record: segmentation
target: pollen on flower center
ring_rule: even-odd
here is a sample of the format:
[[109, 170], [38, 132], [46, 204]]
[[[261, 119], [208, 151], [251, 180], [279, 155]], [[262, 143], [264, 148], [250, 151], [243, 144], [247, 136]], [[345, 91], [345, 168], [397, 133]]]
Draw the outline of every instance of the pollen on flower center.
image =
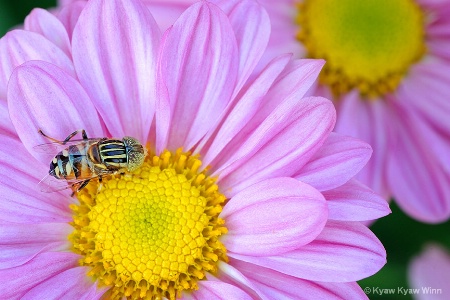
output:
[[326, 62], [324, 69], [320, 76], [320, 82], [329, 86], [334, 94], [338, 96], [351, 90], [357, 88], [362, 96], [369, 98], [379, 96], [394, 91], [411, 65], [420, 59], [425, 52], [425, 39], [423, 14], [419, 6], [412, 0], [344, 0], [340, 1], [328, 0], [306, 0], [298, 6], [298, 14], [296, 20], [300, 27], [297, 37], [305, 46], [309, 57], [316, 58], [324, 58]]
[[227, 261], [226, 248], [217, 238], [228, 231], [219, 217], [225, 198], [219, 191], [214, 179], [199, 171], [202, 162], [196, 157], [178, 150], [175, 154], [165, 150], [159, 157], [150, 152], [141, 168], [130, 174], [120, 175], [105, 179], [99, 192], [97, 184], [91, 183], [77, 194], [80, 205], [71, 205], [74, 215], [72, 225], [75, 229], [69, 238], [73, 245], [73, 251], [82, 255], [79, 265], [92, 267], [88, 274], [101, 285], [112, 286], [103, 298], [107, 299], [121, 299], [125, 297], [132, 299], [174, 299], [180, 296], [183, 290], [197, 290], [197, 281], [205, 278], [205, 272], [216, 272], [218, 260]]

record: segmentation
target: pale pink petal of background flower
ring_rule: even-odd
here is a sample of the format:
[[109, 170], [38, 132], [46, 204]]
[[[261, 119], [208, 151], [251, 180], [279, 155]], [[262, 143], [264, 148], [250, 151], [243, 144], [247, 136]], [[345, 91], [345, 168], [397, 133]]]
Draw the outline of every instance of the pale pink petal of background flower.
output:
[[230, 199], [219, 216], [227, 222], [228, 233], [222, 237], [222, 241], [229, 252], [247, 255], [261, 256], [266, 255], [276, 255], [297, 249], [315, 239], [325, 225], [327, 218], [327, 206], [322, 194], [310, 186], [291, 178], [275, 178], [259, 182], [243, 190]]
[[239, 74], [234, 91], [235, 96], [254, 70], [265, 50], [270, 36], [270, 21], [267, 13], [262, 6], [255, 1], [251, 0], [246, 1], [238, 0], [224, 0], [212, 2], [221, 8], [227, 15], [230, 21], [237, 40], [239, 53]]
[[306, 57], [303, 46], [295, 37], [299, 29], [297, 24], [295, 22], [295, 18], [297, 11], [295, 5], [296, 0], [279, 0], [275, 1], [271, 0], [258, 0], [267, 10], [269, 14], [271, 22], [271, 28], [272, 34], [271, 34], [268, 47], [261, 61], [259, 66], [265, 65], [271, 58], [280, 54], [281, 53], [293, 53], [295, 58]]
[[176, 22], [167, 35], [160, 60], [161, 68], [161, 79], [167, 88], [172, 114], [172, 121], [169, 135], [168, 148], [173, 150], [183, 145], [187, 150], [193, 147], [208, 131], [212, 125], [216, 123], [218, 118], [230, 100], [237, 80], [238, 64], [239, 59], [237, 45], [231, 25], [223, 12], [214, 5], [207, 2], [202, 2], [194, 5], [184, 12]]
[[264, 257], [248, 256], [231, 253], [227, 253], [230, 257], [262, 266], [293, 276], [314, 281], [337, 282], [349, 282], [359, 280], [372, 275], [378, 271], [382, 265], [386, 264], [386, 253], [382, 244], [370, 230], [365, 226], [358, 222], [351, 222], [329, 221], [328, 222], [321, 234], [312, 242], [296, 250], [276, 256], [268, 256]]
[[449, 92], [450, 80], [450, 64], [446, 64], [441, 60], [436, 59], [429, 60], [419, 65], [413, 67], [414, 71], [411, 74], [399, 88], [394, 100], [398, 105], [401, 113], [404, 111], [408, 111], [418, 116], [415, 123], [425, 131], [422, 135], [427, 145], [434, 153], [437, 160], [441, 161], [443, 167], [450, 173], [450, 139], [450, 124], [449, 120], [450, 110]]
[[387, 157], [390, 150], [392, 126], [389, 125], [391, 116], [386, 103], [382, 100], [366, 101], [361, 101], [356, 91], [344, 96], [337, 109], [338, 116], [335, 131], [364, 141], [371, 145], [373, 152], [370, 160], [357, 176], [357, 179], [363, 182], [386, 198], [390, 195], [390, 191], [386, 181], [386, 171]]
[[[437, 244], [429, 244], [419, 256], [415, 257], [409, 265], [408, 274], [408, 279], [410, 288], [417, 289], [420, 291], [414, 298], [418, 300], [446, 300], [450, 299], [450, 253]], [[424, 292], [431, 289], [440, 289], [440, 292], [433, 293], [429, 292]]]
[[18, 134], [24, 145], [28, 151], [46, 165], [50, 162], [48, 154], [37, 152], [33, 147], [50, 141], [38, 133], [39, 128], [49, 136], [63, 141], [68, 135], [78, 129], [85, 129], [90, 137], [105, 137], [97, 113], [87, 94], [74, 78], [54, 65], [41, 61], [30, 61], [17, 68], [11, 77], [8, 87], [8, 101], [11, 118]]
[[74, 30], [72, 40], [73, 47], [72, 52], [75, 66], [79, 80], [102, 117], [111, 135], [119, 137], [127, 135], [136, 137], [143, 142], [147, 139], [154, 113], [154, 99], [156, 95], [156, 69], [160, 38], [160, 31], [148, 9], [139, 1], [103, 0], [105, 1], [89, 1], [83, 11]]
[[445, 172], [435, 156], [430, 150], [430, 146], [427, 142], [416, 118], [413, 114], [408, 114], [407, 110], [402, 110], [403, 120], [393, 125], [397, 127], [396, 144], [392, 147], [388, 169], [388, 178], [392, 185], [392, 192], [399, 206], [406, 212], [415, 218], [422, 221], [431, 223], [440, 222], [447, 220], [450, 213], [450, 173]]

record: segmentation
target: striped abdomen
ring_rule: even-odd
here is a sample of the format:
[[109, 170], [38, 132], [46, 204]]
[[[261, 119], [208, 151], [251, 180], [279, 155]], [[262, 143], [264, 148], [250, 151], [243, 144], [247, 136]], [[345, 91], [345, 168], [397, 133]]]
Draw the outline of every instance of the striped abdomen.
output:
[[83, 143], [75, 145], [71, 145], [66, 149], [60, 152], [55, 156], [50, 164], [50, 168], [49, 173], [56, 178], [59, 179], [73, 180], [78, 179], [87, 179], [92, 177], [92, 169], [91, 171], [89, 160], [86, 154], [89, 147], [88, 143]]

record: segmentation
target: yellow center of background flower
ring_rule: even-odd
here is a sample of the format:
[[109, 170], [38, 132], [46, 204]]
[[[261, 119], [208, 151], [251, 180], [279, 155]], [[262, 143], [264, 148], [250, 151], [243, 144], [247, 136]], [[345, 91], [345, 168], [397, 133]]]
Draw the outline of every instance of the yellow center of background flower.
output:
[[205, 278], [205, 272], [216, 273], [218, 260], [227, 261], [226, 249], [217, 237], [227, 232], [223, 220], [218, 218], [226, 198], [220, 193], [214, 179], [209, 177], [204, 172], [198, 172], [201, 162], [198, 158], [180, 150], [175, 153], [165, 151], [159, 156], [149, 153], [142, 167], [130, 174], [112, 176], [103, 180], [103, 185], [98, 192], [98, 183], [91, 183], [77, 194], [80, 205], [71, 205], [74, 215], [72, 225], [75, 229], [69, 238], [73, 245], [73, 251], [82, 255], [79, 265], [92, 267], [88, 274], [101, 285], [112, 286], [103, 298], [108, 299], [121, 299], [125, 297], [132, 299], [174, 299], [180, 296], [183, 290], [194, 290], [198, 288], [197, 281]]
[[339, 96], [357, 87], [362, 96], [370, 98], [382, 95], [394, 91], [411, 65], [420, 59], [425, 52], [425, 39], [423, 13], [418, 5], [411, 0], [307, 0], [298, 5], [297, 23], [301, 26], [297, 37], [304, 45], [310, 58], [322, 58], [326, 60], [325, 68], [320, 75], [320, 82], [330, 87], [335, 96]]

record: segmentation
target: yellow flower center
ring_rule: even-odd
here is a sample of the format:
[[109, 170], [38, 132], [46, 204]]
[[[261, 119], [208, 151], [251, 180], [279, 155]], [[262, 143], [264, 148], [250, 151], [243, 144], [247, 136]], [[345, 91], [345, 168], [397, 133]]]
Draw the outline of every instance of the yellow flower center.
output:
[[316, 58], [324, 58], [327, 62], [320, 76], [320, 82], [330, 87], [336, 97], [353, 89], [357, 88], [362, 96], [366, 98], [376, 97], [394, 91], [412, 64], [418, 61], [425, 53], [425, 38], [423, 13], [418, 5], [412, 0], [306, 0], [298, 6], [298, 14], [296, 20], [300, 27], [297, 37], [305, 46], [309, 57]]
[[181, 292], [198, 289], [197, 281], [205, 278], [205, 272], [216, 273], [218, 260], [227, 261], [226, 248], [217, 238], [227, 232], [223, 220], [218, 217], [226, 198], [219, 191], [214, 179], [207, 176], [205, 171], [199, 172], [201, 161], [189, 153], [183, 153], [180, 148], [175, 154], [165, 150], [160, 156], [149, 153], [142, 167], [132, 173], [104, 178], [102, 187], [98, 190], [98, 183], [91, 183], [77, 194], [80, 205], [70, 205], [74, 215], [72, 225], [75, 229], [69, 238], [73, 245], [73, 251], [81, 255], [79, 265], [92, 267], [88, 274], [102, 285], [111, 287], [105, 295], [104, 299], [121, 299], [125, 297], [131, 299], [174, 299], [181, 296]]

